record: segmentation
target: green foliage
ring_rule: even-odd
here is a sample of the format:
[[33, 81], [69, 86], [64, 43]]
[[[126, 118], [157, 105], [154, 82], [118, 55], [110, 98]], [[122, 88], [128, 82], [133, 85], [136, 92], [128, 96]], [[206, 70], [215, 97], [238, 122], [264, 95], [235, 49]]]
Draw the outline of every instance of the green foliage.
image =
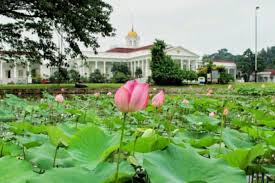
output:
[[225, 72], [221, 72], [220, 74], [220, 78], [218, 79], [218, 83], [223, 84], [228, 84], [230, 82], [234, 82], [234, 77], [232, 75]]
[[199, 155], [193, 150], [190, 148], [185, 148], [185, 149], [172, 145], [170, 145], [166, 150], [162, 151], [158, 151], [146, 154], [144, 160], [144, 167], [148, 172], [150, 179], [152, 183], [162, 183], [171, 182], [175, 183], [190, 182], [196, 182], [219, 183], [221, 182], [226, 183], [230, 183], [235, 182], [242, 183], [246, 183], [246, 177], [244, 172], [236, 168], [232, 168], [221, 160], [211, 159], [205, 158]]
[[[274, 176], [275, 122], [274, 118], [275, 105], [273, 96], [265, 96], [259, 97], [234, 95], [235, 87], [225, 95], [217, 94], [218, 90], [225, 91], [225, 86], [216, 85], [213, 89], [215, 93], [210, 97], [193, 95], [199, 91], [205, 95], [209, 86], [188, 88], [192, 93], [183, 95], [166, 95], [165, 102], [162, 108], [156, 109], [151, 104], [145, 109], [136, 113], [130, 113], [126, 115], [125, 137], [122, 144], [120, 169], [118, 173], [119, 182], [124, 183], [131, 182], [135, 183], [188, 182], [207, 182], [212, 183], [229, 182], [245, 182], [252, 172], [263, 175], [266, 183], [267, 177]], [[88, 95], [65, 97], [64, 103], [59, 104], [54, 101], [54, 96], [45, 93], [42, 99], [22, 99], [13, 95], [8, 95], [0, 100], [1, 115], [7, 116], [12, 118], [0, 123], [0, 182], [8, 183], [12, 182], [19, 183], [78, 182], [113, 183], [115, 178], [116, 164], [118, 158], [119, 132], [122, 126], [122, 114], [114, 107], [113, 98], [102, 93], [98, 98]], [[234, 87], [257, 86], [256, 84], [235, 84]], [[225, 107], [229, 109], [229, 115], [224, 117], [223, 112]], [[183, 99], [189, 100], [189, 104], [182, 104]], [[269, 84], [265, 87], [273, 89], [273, 85]], [[215, 112], [215, 116], [209, 116], [209, 112]]]
[[142, 76], [142, 70], [139, 66], [137, 69], [136, 67], [136, 71], [135, 74], [136, 78], [141, 78]]
[[113, 66], [111, 72], [112, 70], [113, 75], [112, 80], [111, 78], [112, 82], [117, 83], [124, 83], [129, 80], [131, 79], [131, 72], [128, 66], [126, 65], [128, 64], [123, 64], [115, 63]]
[[131, 77], [130, 76], [125, 74], [126, 73], [120, 72], [116, 72], [112, 78], [112, 82], [115, 83], [124, 83], [129, 80], [130, 80]]
[[100, 70], [98, 69], [97, 69], [92, 73], [90, 74], [90, 78], [89, 79], [91, 83], [104, 83], [106, 80], [105, 76], [101, 74]]
[[70, 78], [69, 82], [72, 83], [78, 82], [80, 79], [80, 73], [76, 70], [72, 69], [68, 71], [69, 78]]
[[112, 68], [111, 70], [114, 76], [117, 72], [120, 72], [126, 74], [124, 75], [130, 76], [131, 74], [131, 72], [128, 66], [126, 65], [128, 64], [114, 63]]
[[154, 44], [154, 46], [151, 51], [152, 56], [152, 60], [150, 66], [151, 66], [152, 74], [152, 78], [156, 84], [161, 85], [178, 85], [182, 84], [182, 80], [184, 79], [184, 73], [174, 62], [170, 56], [166, 55], [164, 51], [166, 47], [165, 41], [157, 40]]
[[50, 76], [49, 81], [52, 83], [67, 83], [70, 79], [68, 71], [66, 68], [59, 68], [57, 72], [56, 70], [53, 74], [53, 75]]
[[3, 183], [25, 183], [27, 179], [28, 179], [34, 176], [35, 174], [32, 170], [32, 166], [29, 162], [22, 160], [17, 160], [16, 158], [7, 156], [7, 157], [0, 158], [0, 182]]
[[183, 73], [183, 79], [191, 81], [199, 79], [198, 78], [198, 76], [196, 72], [194, 71], [190, 71], [184, 70]]
[[[64, 1], [60, 0], [54, 1], [39, 0], [34, 3], [27, 0], [15, 1], [3, 0], [1, 3], [1, 8], [0, 15], [5, 18], [9, 18], [12, 21], [6, 22], [1, 22], [0, 27], [0, 49], [8, 51], [1, 53], [1, 58], [11, 62], [14, 61], [20, 62], [26, 57], [27, 60], [34, 63], [40, 63], [42, 59], [50, 61], [49, 65], [60, 67], [64, 65], [67, 58], [75, 57], [79, 55], [84, 58], [79, 46], [80, 44], [95, 49], [99, 47], [97, 40], [97, 35], [102, 35], [103, 37], [113, 35], [114, 29], [109, 22], [110, 15], [112, 11], [112, 6], [101, 0], [90, 1], [92, 0], [82, 0], [76, 1], [72, 0]], [[56, 42], [55, 33], [58, 32], [66, 46], [61, 52]], [[28, 32], [28, 34], [23, 34], [23, 32]]]

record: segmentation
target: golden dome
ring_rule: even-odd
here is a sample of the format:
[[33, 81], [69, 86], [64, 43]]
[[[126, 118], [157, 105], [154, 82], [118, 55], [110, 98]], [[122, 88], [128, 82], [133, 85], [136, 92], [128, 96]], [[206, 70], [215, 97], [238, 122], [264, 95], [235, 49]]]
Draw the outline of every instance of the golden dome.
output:
[[139, 35], [134, 31], [130, 31], [128, 34], [128, 37], [135, 38]]
[[133, 29], [129, 32], [128, 33], [128, 37], [133, 38], [137, 38], [138, 36], [137, 32], [134, 31], [134, 28], [131, 28]]

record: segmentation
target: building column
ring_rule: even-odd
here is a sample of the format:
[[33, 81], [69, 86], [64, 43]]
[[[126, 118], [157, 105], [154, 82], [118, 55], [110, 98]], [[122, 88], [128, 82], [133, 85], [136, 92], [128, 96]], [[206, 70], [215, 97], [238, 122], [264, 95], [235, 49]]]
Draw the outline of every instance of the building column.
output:
[[95, 70], [98, 69], [98, 61], [95, 61]]
[[103, 61], [103, 74], [106, 74], [106, 61]]
[[133, 76], [135, 77], [136, 65], [136, 61], [134, 61]]
[[142, 65], [142, 69], [141, 67], [142, 71], [142, 76], [143, 78], [145, 74], [144, 65], [144, 60], [141, 61]]
[[17, 81], [17, 67], [15, 63], [14, 70], [14, 83], [18, 82]]
[[187, 68], [190, 72], [191, 70], [191, 61], [192, 60], [188, 59], [188, 64]]
[[145, 71], [144, 76], [147, 77], [148, 75], [147, 69], [148, 67], [148, 63], [146, 59], [145, 60]]
[[196, 59], [195, 68], [197, 72], [198, 66], [198, 61]]
[[181, 64], [181, 68], [183, 71], [183, 60], [180, 60]]
[[4, 80], [3, 79], [3, 62], [4, 61], [0, 60], [0, 81]]
[[32, 83], [32, 77], [30, 69], [30, 64], [31, 63], [27, 62], [27, 74], [28, 72], [27, 79], [27, 83]]

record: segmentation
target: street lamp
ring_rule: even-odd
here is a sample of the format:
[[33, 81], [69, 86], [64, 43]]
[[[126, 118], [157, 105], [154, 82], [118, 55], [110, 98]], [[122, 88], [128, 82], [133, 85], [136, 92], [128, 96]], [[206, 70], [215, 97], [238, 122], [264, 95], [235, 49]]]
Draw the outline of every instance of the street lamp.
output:
[[257, 66], [258, 50], [257, 45], [258, 39], [257, 41], [258, 37], [257, 33], [258, 31], [258, 25], [257, 27], [258, 19], [257, 21], [258, 17], [258, 11], [260, 8], [258, 5], [255, 10], [255, 82], [257, 82], [257, 69], [258, 71]]

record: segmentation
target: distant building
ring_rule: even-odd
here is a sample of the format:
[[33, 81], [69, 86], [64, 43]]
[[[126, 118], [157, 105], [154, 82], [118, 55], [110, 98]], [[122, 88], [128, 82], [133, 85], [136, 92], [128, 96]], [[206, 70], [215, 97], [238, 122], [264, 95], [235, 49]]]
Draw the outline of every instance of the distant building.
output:
[[237, 70], [237, 66], [235, 62], [234, 61], [224, 60], [216, 60], [212, 62], [214, 63], [212, 64], [219, 66], [224, 66], [227, 73], [232, 75], [236, 81]]
[[257, 74], [258, 82], [275, 82], [275, 69], [267, 69], [261, 72], [258, 72]]

